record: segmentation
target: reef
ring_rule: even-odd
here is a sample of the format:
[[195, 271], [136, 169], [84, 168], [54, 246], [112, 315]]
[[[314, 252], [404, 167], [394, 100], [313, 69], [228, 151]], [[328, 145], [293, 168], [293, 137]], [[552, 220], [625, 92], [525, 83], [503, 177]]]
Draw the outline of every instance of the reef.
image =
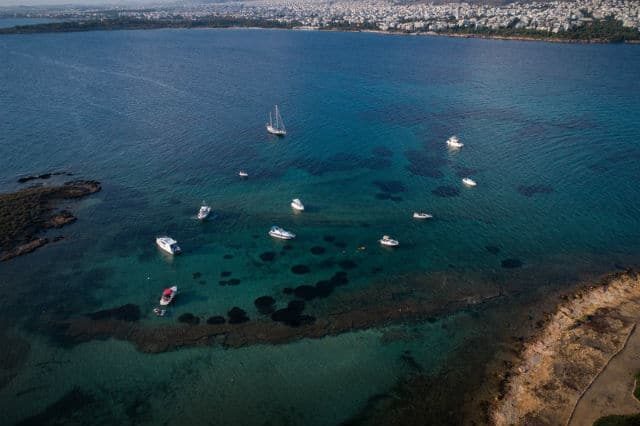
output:
[[178, 317], [178, 321], [186, 324], [193, 325], [191, 326], [196, 325], [200, 323], [200, 318], [196, 316], [191, 313], [184, 313]]
[[554, 189], [550, 186], [537, 184], [539, 185], [522, 185], [517, 187], [517, 191], [521, 194], [527, 197], [531, 197], [536, 194], [546, 194], [554, 192]]
[[240, 324], [249, 321], [249, 319], [247, 316], [245, 311], [238, 307], [233, 307], [228, 313], [229, 320], [229, 324]]
[[[142, 352], [153, 353], [175, 350], [182, 347], [209, 345], [221, 345], [227, 349], [259, 344], [283, 344], [306, 338], [316, 338], [396, 323], [418, 322], [455, 312], [502, 296], [500, 290], [493, 286], [477, 289], [456, 288], [456, 293], [449, 299], [434, 298], [431, 291], [439, 277], [426, 280], [422, 274], [392, 286], [381, 283], [349, 292], [336, 293], [334, 302], [320, 315], [303, 313], [307, 304], [302, 300], [293, 300], [284, 308], [276, 309], [269, 318], [262, 316], [250, 320], [243, 309], [235, 307], [228, 312], [229, 321], [221, 324], [201, 323], [189, 326], [168, 324], [154, 325], [110, 319], [94, 320], [85, 316], [57, 319], [44, 319], [49, 329], [69, 344], [76, 344], [94, 339], [109, 337], [130, 341]], [[328, 280], [322, 280], [312, 287], [316, 298], [330, 293], [337, 287], [348, 283], [347, 273], [339, 270]]]
[[310, 249], [310, 252], [315, 255], [319, 255], [324, 254], [326, 250], [324, 247], [319, 246], [315, 246]]
[[405, 192], [407, 189], [405, 184], [400, 181], [394, 180], [377, 180], [373, 181], [373, 185], [377, 187], [382, 192], [391, 194], [394, 193], [398, 193]]
[[343, 269], [348, 270], [356, 268], [357, 266], [356, 262], [348, 259], [346, 260], [345, 260], [338, 262], [338, 265]]
[[100, 191], [101, 187], [99, 182], [78, 180], [67, 182], [62, 185], [56, 185], [32, 187], [20, 190], [12, 193], [0, 194], [0, 261], [4, 261], [33, 251], [49, 243], [50, 239], [36, 236], [40, 233], [52, 228], [59, 228], [76, 220], [72, 213], [66, 210], [56, 211], [56, 204], [62, 200], [77, 199]]
[[598, 378], [611, 362], [625, 347], [637, 324], [640, 311], [640, 276], [635, 270], [608, 275], [598, 284], [581, 288], [558, 304], [554, 313], [550, 314], [537, 333], [524, 343], [517, 360], [503, 375], [501, 390], [491, 410], [491, 423], [496, 425], [525, 424], [589, 424], [593, 422], [583, 423], [576, 408], [587, 391], [593, 392]]
[[275, 299], [270, 296], [261, 296], [254, 300], [254, 304], [260, 313], [265, 315], [270, 314], [275, 310]]
[[216, 325], [223, 324], [227, 321], [226, 320], [223, 316], [212, 316], [207, 319], [206, 323], [210, 325]]
[[112, 319], [130, 322], [134, 322], [140, 320], [141, 314], [139, 306], [134, 304], [126, 304], [116, 308], [107, 309], [88, 314], [87, 315], [90, 319], [97, 320]]
[[440, 186], [431, 191], [434, 195], [441, 197], [447, 198], [448, 197], [454, 197], [459, 196], [461, 192], [459, 188], [454, 187], [450, 186]]
[[276, 253], [272, 251], [267, 251], [269, 252], [264, 252], [259, 255], [260, 259], [266, 262], [269, 262], [274, 260], [276, 256]]
[[300, 265], [295, 265], [291, 267], [291, 271], [295, 274], [306, 274], [310, 272], [310, 268], [306, 265], [298, 264]]

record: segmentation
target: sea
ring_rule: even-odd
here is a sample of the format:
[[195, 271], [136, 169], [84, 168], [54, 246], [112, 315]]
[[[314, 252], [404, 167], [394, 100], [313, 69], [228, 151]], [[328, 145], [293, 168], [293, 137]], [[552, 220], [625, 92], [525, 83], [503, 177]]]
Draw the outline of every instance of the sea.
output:
[[[98, 180], [103, 190], [80, 200], [63, 203], [79, 220], [45, 235], [64, 239], [0, 265], [0, 410], [4, 424], [295, 425], [388, 424], [413, 409], [417, 424], [464, 424], [471, 419], [463, 407], [487, 376], [486, 366], [505, 339], [513, 339], [525, 306], [546, 292], [565, 290], [640, 263], [640, 46], [624, 44], [577, 44], [355, 33], [246, 29], [202, 29], [7, 35], [0, 37], [0, 192], [16, 191], [31, 184], [50, 185], [72, 179]], [[265, 322], [263, 341], [230, 347], [213, 341], [150, 354], [122, 335], [76, 340], [63, 339], [58, 323], [128, 304], [137, 305], [142, 315], [134, 326], [152, 329], [193, 327], [180, 321], [189, 312], [202, 324], [238, 306], [252, 322]], [[269, 342], [285, 325], [256, 308], [254, 299], [270, 295], [278, 310], [304, 295], [294, 289], [326, 280], [340, 270], [348, 282], [327, 294], [306, 298], [304, 312], [318, 324], [340, 309], [345, 316], [360, 303], [372, 309], [417, 301], [435, 307], [431, 315], [371, 317], [366, 325], [305, 336], [303, 322], [289, 342]], [[268, 134], [264, 125], [277, 104], [288, 132], [282, 139]], [[153, 315], [163, 289], [176, 284], [180, 291], [164, 317]], [[154, 244], [158, 235], [173, 236], [184, 250], [180, 256], [166, 256]], [[286, 243], [266, 235], [274, 224], [298, 235]], [[72, 173], [20, 185], [19, 177], [49, 172]], [[194, 217], [203, 201], [213, 207], [212, 217], [202, 223]], [[382, 248], [378, 241], [385, 234], [400, 240], [397, 249]], [[445, 141], [455, 134], [465, 146], [450, 151]], [[292, 198], [300, 198], [307, 209], [299, 214], [290, 208]], [[434, 218], [421, 221], [412, 218], [413, 212], [429, 212]], [[463, 177], [473, 177], [478, 186], [464, 186]]]

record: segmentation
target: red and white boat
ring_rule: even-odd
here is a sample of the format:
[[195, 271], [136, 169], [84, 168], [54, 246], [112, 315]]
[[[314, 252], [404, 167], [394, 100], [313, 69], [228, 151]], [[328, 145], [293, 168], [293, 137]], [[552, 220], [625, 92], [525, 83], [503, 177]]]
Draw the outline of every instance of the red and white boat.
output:
[[173, 300], [175, 296], [177, 293], [177, 286], [173, 286], [169, 288], [168, 288], [163, 291], [162, 296], [159, 303], [163, 306], [169, 305]]

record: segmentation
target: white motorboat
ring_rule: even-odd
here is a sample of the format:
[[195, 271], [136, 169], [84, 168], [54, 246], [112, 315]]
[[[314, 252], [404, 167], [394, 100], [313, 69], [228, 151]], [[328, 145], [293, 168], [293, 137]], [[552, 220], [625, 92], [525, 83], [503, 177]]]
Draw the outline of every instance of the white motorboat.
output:
[[168, 305], [172, 302], [174, 298], [177, 293], [177, 286], [173, 286], [164, 290], [160, 299], [160, 305], [164, 306]]
[[[273, 115], [270, 111], [269, 118], [269, 123], [266, 124], [266, 128], [268, 132], [277, 136], [286, 136], [286, 131], [285, 126], [281, 116], [277, 105], [275, 105]], [[275, 124], [273, 119], [275, 118]]]
[[243, 178], [244, 178], [248, 177], [248, 173], [246, 171], [240, 170], [242, 171], [239, 171], [238, 175]]
[[292, 239], [296, 237], [296, 235], [277, 226], [272, 226], [269, 232], [269, 235], [275, 238], [283, 239], [288, 240]]
[[305, 208], [300, 199], [297, 199], [297, 198], [292, 200], [291, 205], [292, 208], [299, 211], [304, 211]]
[[156, 243], [160, 249], [172, 255], [181, 253], [181, 249], [178, 244], [177, 241], [167, 236], [156, 237]]
[[203, 220], [207, 218], [210, 215], [212, 208], [209, 206], [203, 201], [203, 203], [198, 212], [197, 217], [199, 220]]
[[387, 235], [385, 235], [382, 237], [383, 238], [379, 240], [380, 244], [384, 246], [395, 247], [399, 245], [399, 241], [396, 240]]
[[420, 212], [414, 212], [413, 214], [413, 218], [416, 219], [429, 219], [433, 217], [431, 214]]
[[478, 184], [472, 179], [467, 177], [468, 178], [463, 178], [462, 181], [465, 185], [474, 187]]
[[452, 148], [460, 148], [464, 146], [464, 144], [460, 142], [456, 135], [452, 135], [447, 141], [447, 146], [451, 147]]

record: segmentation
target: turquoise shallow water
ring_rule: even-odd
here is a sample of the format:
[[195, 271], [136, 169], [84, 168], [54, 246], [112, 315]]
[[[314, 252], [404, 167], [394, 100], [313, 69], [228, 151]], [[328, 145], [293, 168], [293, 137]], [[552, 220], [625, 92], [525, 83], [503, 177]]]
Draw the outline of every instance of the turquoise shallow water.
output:
[[[109, 340], [62, 348], [34, 325], [50, 311], [78, 315], [131, 302], [140, 306], [149, 325], [175, 323], [179, 315], [190, 311], [203, 319], [241, 306], [250, 318], [259, 317], [252, 300], [265, 294], [275, 297], [279, 308], [292, 299], [282, 289], [323, 280], [342, 268], [336, 262], [350, 260], [357, 266], [348, 272], [349, 283], [327, 298], [308, 302], [306, 311], [319, 318], [337, 305], [337, 296], [376, 285], [393, 286], [415, 277], [443, 277], [445, 284], [433, 289], [433, 300], [446, 300], [464, 287], [472, 296], [497, 283], [508, 292], [533, 292], [543, 284], [564, 285], [579, 278], [637, 264], [640, 232], [637, 203], [640, 177], [637, 116], [640, 111], [640, 50], [630, 45], [578, 45], [355, 34], [244, 30], [161, 30], [0, 37], [0, 190], [14, 190], [21, 175], [62, 169], [103, 183], [103, 192], [69, 205], [80, 220], [51, 235], [64, 234], [66, 240], [0, 266], [4, 328], [31, 343], [25, 363], [0, 390], [0, 402], [12, 423], [39, 412], [74, 388], [92, 396], [92, 402], [77, 408], [77, 419], [96, 413], [101, 422], [225, 424], [337, 424], [358, 414], [372, 397], [389, 391], [397, 381], [414, 372], [401, 357], [408, 349], [426, 374], [452, 367], [463, 343], [483, 330], [466, 312], [432, 323], [402, 327], [420, 338], [384, 344], [385, 328], [275, 346], [256, 346], [242, 349], [198, 348], [157, 355], [141, 355], [130, 344]], [[182, 291], [168, 319], [148, 316], [162, 289], [176, 282]], [[269, 138], [264, 129], [267, 112], [278, 103], [289, 131], [285, 139]], [[186, 253], [170, 260], [154, 247], [154, 237], [165, 232], [178, 239]], [[272, 223], [297, 233], [290, 250], [265, 235]], [[202, 224], [194, 218], [202, 198], [212, 204], [216, 217]], [[388, 233], [402, 241], [398, 251], [381, 249], [375, 240]], [[455, 132], [466, 145], [458, 152], [447, 151], [444, 141]], [[411, 220], [413, 210], [431, 211], [435, 219], [424, 223]], [[223, 270], [241, 281], [237, 286], [218, 286]], [[517, 190], [522, 186], [540, 186], [552, 191], [525, 196]], [[288, 203], [300, 196], [308, 210], [294, 215]], [[502, 269], [501, 260], [519, 258], [523, 268]], [[310, 274], [299, 276], [289, 270], [295, 264], [309, 265]], [[443, 185], [458, 195], [440, 198], [432, 192]], [[465, 189], [459, 180], [471, 174], [479, 186]], [[275, 251], [274, 262], [262, 262], [260, 253]], [[236, 178], [240, 168], [251, 173], [247, 181]], [[311, 255], [313, 245], [326, 248], [324, 255]], [[177, 404], [172, 412], [160, 409], [171, 400]], [[490, 341], [478, 351], [491, 351]], [[499, 247], [497, 256], [485, 246]]]

